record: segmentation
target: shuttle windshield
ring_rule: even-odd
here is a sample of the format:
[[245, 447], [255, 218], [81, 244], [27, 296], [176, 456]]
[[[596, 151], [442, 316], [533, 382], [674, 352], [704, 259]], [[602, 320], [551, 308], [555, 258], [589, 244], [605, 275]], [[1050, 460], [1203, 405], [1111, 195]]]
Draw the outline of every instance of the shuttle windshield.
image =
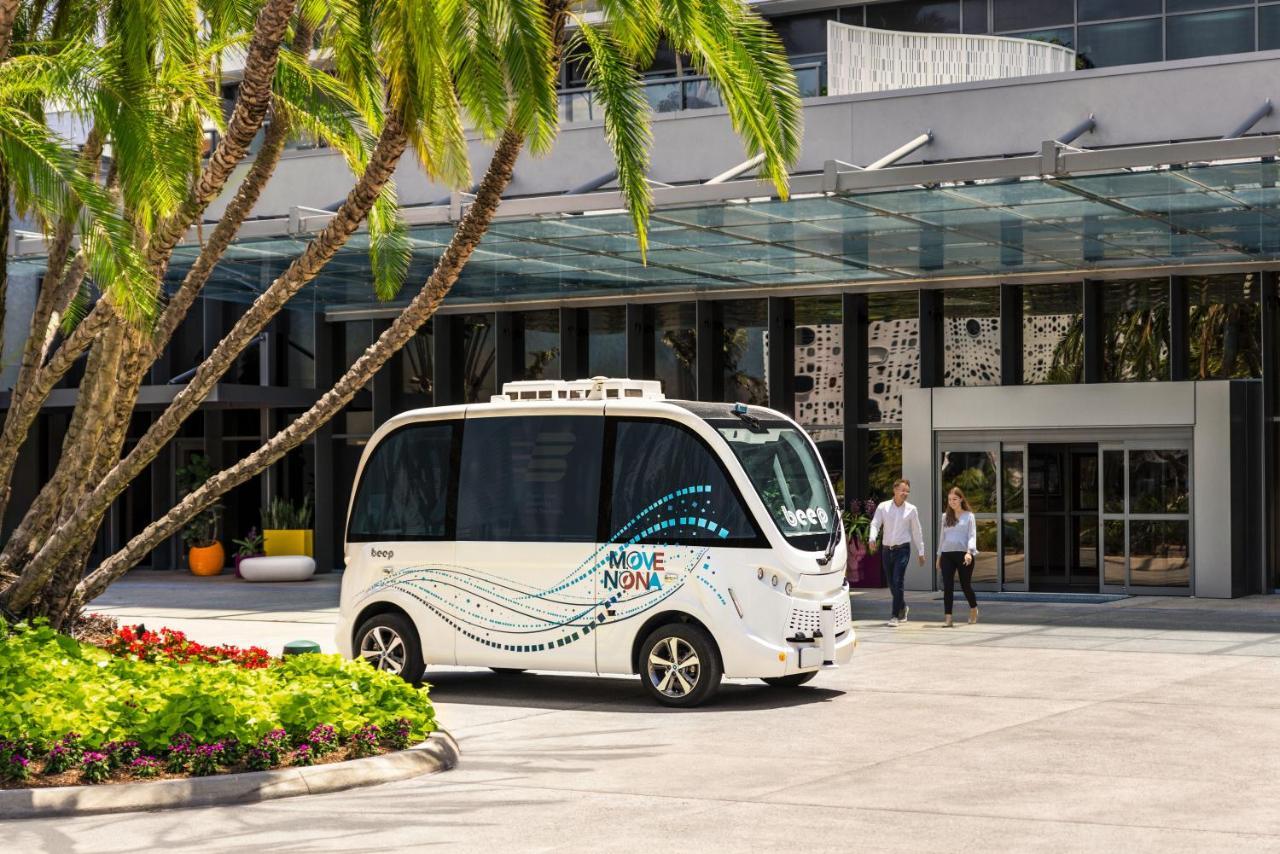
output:
[[826, 550], [839, 523], [822, 463], [805, 436], [794, 426], [783, 422], [750, 420], [714, 421], [714, 425], [733, 450], [781, 533], [794, 546], [811, 551]]

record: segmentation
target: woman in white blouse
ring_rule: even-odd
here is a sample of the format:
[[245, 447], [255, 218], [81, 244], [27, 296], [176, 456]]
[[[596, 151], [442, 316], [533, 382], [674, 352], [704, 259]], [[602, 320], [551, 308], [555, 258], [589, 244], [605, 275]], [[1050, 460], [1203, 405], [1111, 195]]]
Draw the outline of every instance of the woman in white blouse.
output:
[[944, 587], [944, 627], [953, 627], [952, 613], [953, 609], [955, 574], [959, 573], [961, 585], [970, 609], [968, 622], [972, 624], [978, 621], [979, 612], [972, 586], [973, 562], [976, 555], [976, 524], [974, 515], [962, 491], [958, 488], [951, 488], [947, 498], [947, 507], [942, 522], [936, 565], [942, 576]]

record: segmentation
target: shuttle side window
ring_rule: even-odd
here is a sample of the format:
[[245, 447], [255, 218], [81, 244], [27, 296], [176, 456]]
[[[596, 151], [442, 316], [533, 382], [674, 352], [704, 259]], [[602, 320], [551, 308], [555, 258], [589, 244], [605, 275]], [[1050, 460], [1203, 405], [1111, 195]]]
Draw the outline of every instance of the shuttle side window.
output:
[[608, 535], [610, 542], [634, 542], [650, 544], [699, 544], [742, 547], [766, 544], [719, 459], [695, 432], [673, 422], [651, 419], [615, 419]]
[[458, 422], [428, 422], [408, 425], [390, 434], [376, 446], [362, 473], [348, 531], [348, 542], [444, 540], [448, 537], [448, 508], [453, 444]]
[[598, 416], [524, 416], [467, 419], [465, 426], [461, 460], [457, 532], [457, 540], [520, 542], [595, 542], [599, 508], [604, 419]]

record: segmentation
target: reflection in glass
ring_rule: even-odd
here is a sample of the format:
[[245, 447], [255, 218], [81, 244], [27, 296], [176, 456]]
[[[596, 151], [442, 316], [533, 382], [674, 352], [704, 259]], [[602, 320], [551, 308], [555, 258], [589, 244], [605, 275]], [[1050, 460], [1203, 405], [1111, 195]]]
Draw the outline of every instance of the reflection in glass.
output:
[[1125, 523], [1121, 520], [1105, 520], [1103, 524], [1104, 546], [1104, 584], [1111, 586], [1123, 586], [1125, 582]]
[[844, 423], [843, 343], [842, 302], [840, 297], [796, 298], [794, 302], [795, 324], [795, 420], [806, 428], [839, 427]]
[[1039, 384], [1080, 383], [1083, 377], [1083, 291], [1078, 283], [1051, 284], [1023, 287], [1023, 324], [1024, 384]]
[[1077, 516], [1072, 518], [1074, 527], [1073, 536], [1077, 552], [1075, 565], [1072, 569], [1072, 583], [1076, 585], [1087, 583], [1096, 587], [1098, 568], [1098, 545], [1099, 521], [1097, 516]]
[[1190, 579], [1189, 536], [1189, 521], [1144, 521], [1132, 520], [1130, 524], [1130, 587], [1188, 587]]
[[626, 327], [626, 310], [624, 306], [588, 309], [588, 365], [590, 376], [626, 377], [625, 335]]
[[[1097, 68], [1121, 65], [1160, 61], [1162, 57], [1162, 21], [1159, 17], [1141, 20], [1128, 20], [1088, 26], [1079, 26], [1078, 31], [1078, 59], [1087, 67]], [[1156, 0], [1157, 10], [1160, 3]]]
[[768, 405], [768, 397], [765, 370], [765, 338], [767, 334], [767, 304], [765, 300], [737, 300], [724, 303], [722, 316], [724, 341], [724, 399], [728, 402], [741, 402], [756, 405]]
[[1258, 50], [1270, 50], [1280, 48], [1280, 5], [1259, 7], [1258, 30]]
[[561, 374], [559, 358], [560, 346], [559, 311], [552, 310], [526, 313], [521, 317], [523, 336], [523, 371], [519, 379], [533, 380], [542, 379], [559, 379]]
[[401, 351], [401, 387], [395, 401], [395, 407], [399, 410], [433, 405], [433, 383], [434, 367], [432, 351], [432, 323], [430, 321], [409, 340]]
[[960, 29], [960, 0], [906, 0], [899, 2], [867, 6], [867, 26], [880, 29], [934, 33], [958, 33]]
[[1000, 318], [999, 289], [994, 287], [948, 290], [943, 293], [944, 385], [964, 387], [998, 385], [1000, 381]]
[[1103, 379], [1107, 382], [1154, 381], [1168, 378], [1168, 336], [1169, 324], [1168, 279], [1147, 279], [1107, 283], [1103, 289], [1104, 337], [1103, 348]]
[[996, 31], [1065, 25], [1073, 23], [1075, 14], [1075, 0], [993, 0], [993, 18]]
[[664, 395], [672, 399], [696, 399], [696, 310], [693, 302], [681, 303], [660, 305], [655, 308], [655, 378], [661, 381]]
[[462, 321], [463, 335], [462, 357], [463, 403], [486, 402], [495, 392], [495, 366], [494, 319], [490, 314], [463, 315]]
[[1103, 512], [1108, 513], [1123, 513], [1125, 509], [1124, 464], [1124, 452], [1120, 450], [1104, 450], [1103, 455]]
[[1189, 361], [1191, 379], [1257, 378], [1261, 376], [1261, 316], [1260, 285], [1258, 273], [1196, 277], [1187, 279], [1189, 310], [1188, 334], [1190, 347]]
[[1098, 504], [1098, 459], [1096, 453], [1091, 452], [1085, 453], [1073, 452], [1072, 456], [1074, 492], [1073, 509], [1079, 511], [1096, 511]]
[[975, 513], [997, 513], [996, 493], [997, 487], [995, 452], [951, 450], [942, 453], [940, 482], [942, 486], [941, 496], [944, 503], [950, 489], [957, 487], [961, 489]]
[[906, 293], [877, 293], [868, 296], [868, 423], [902, 423], [901, 396], [902, 388], [919, 386], [919, 325], [917, 292]]
[[1005, 450], [1002, 455], [1002, 468], [1003, 511], [1007, 513], [1018, 513], [1024, 510], [1024, 456], [1022, 451], [1013, 451]]
[[998, 580], [999, 551], [998, 534], [998, 522], [994, 519], [981, 519], [976, 521], [976, 534], [978, 554], [974, 561], [974, 572], [972, 578], [972, 582], [995, 584]]
[[1129, 454], [1130, 478], [1129, 482], [1130, 514], [1189, 513], [1189, 453], [1185, 450], [1131, 450]]
[[1025, 563], [1026, 559], [1024, 535], [1024, 522], [1020, 519], [1005, 518], [1003, 525], [1003, 560], [1004, 584], [1022, 584], [1025, 580]]
[[1171, 15], [1166, 18], [1166, 60], [1172, 60], [1252, 51], [1254, 47], [1254, 7], [1187, 15]]
[[891, 499], [893, 494], [893, 482], [902, 476], [902, 434], [900, 430], [872, 430], [869, 436], [868, 470], [869, 498], [877, 502]]
[[1144, 15], [1159, 15], [1162, 11], [1162, 0], [1077, 0], [1077, 15], [1079, 21], [1084, 21], [1138, 17]]

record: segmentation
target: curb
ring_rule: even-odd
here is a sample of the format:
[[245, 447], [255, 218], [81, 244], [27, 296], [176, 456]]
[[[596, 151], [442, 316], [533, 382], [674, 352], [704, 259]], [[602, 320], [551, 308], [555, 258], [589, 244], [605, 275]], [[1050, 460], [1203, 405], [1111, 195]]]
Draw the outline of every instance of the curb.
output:
[[147, 782], [26, 789], [0, 790], [0, 820], [91, 815], [109, 813], [238, 804], [325, 793], [392, 782], [452, 769], [458, 763], [460, 752], [456, 741], [446, 730], [435, 730], [427, 740], [404, 751], [322, 765]]

